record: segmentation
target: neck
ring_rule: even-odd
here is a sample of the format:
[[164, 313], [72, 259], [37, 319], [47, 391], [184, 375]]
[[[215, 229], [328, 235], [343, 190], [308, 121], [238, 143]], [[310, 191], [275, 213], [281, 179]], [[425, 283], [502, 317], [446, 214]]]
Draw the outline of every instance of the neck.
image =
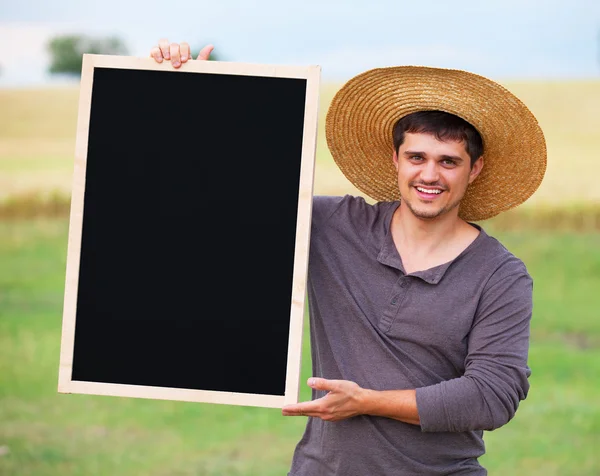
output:
[[438, 217], [429, 219], [421, 218], [414, 215], [407, 206], [401, 204], [395, 212], [392, 222], [393, 233], [404, 248], [417, 251], [424, 254], [430, 253], [442, 247], [452, 241], [452, 238], [458, 234], [460, 230], [469, 225], [458, 217], [458, 207], [457, 207]]

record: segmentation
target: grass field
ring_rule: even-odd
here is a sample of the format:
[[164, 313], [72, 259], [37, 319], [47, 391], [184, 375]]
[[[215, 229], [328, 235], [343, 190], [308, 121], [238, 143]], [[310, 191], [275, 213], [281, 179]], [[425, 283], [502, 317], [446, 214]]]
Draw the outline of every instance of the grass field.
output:
[[[58, 395], [57, 380], [68, 225], [64, 204], [70, 193], [75, 137], [78, 89], [67, 88], [48, 90], [0, 90], [0, 203], [16, 203], [21, 210], [38, 207], [40, 200], [56, 200], [56, 218], [0, 220], [0, 476], [192, 476], [285, 476], [295, 445], [304, 430], [305, 418], [284, 418], [274, 409], [77, 395]], [[528, 267], [535, 281], [535, 301], [530, 359], [532, 389], [513, 421], [503, 428], [486, 434], [487, 454], [481, 460], [493, 476], [600, 476], [600, 393], [600, 233], [588, 233], [584, 230], [600, 230], [600, 192], [594, 167], [600, 158], [600, 82], [513, 82], [505, 84], [530, 107], [539, 120], [548, 141], [549, 156], [547, 175], [540, 189], [524, 207], [531, 213], [520, 217], [519, 231], [509, 231], [513, 218], [486, 224]], [[315, 193], [358, 193], [336, 169], [324, 141], [325, 110], [338, 85], [326, 84], [322, 86]], [[305, 331], [302, 382], [310, 375], [308, 335]], [[548, 218], [532, 226], [545, 207], [561, 207]], [[559, 232], [562, 222], [574, 224], [578, 232]], [[310, 392], [303, 386], [301, 399], [309, 399]]]
[[[96, 475], [127, 476], [199, 475], [224, 476], [235, 475], [278, 476], [286, 474], [294, 446], [303, 431], [305, 418], [283, 418], [277, 409], [272, 409], [123, 398], [57, 394], [57, 382], [67, 231], [66, 219], [0, 222], [0, 418], [0, 474], [4, 476]], [[600, 475], [600, 461], [597, 456], [600, 431], [600, 400], [598, 396], [598, 377], [600, 373], [600, 294], [600, 235], [541, 235], [537, 233], [505, 233], [499, 235], [506, 245], [526, 262], [535, 281], [535, 308], [530, 359], [532, 389], [511, 423], [486, 435], [488, 453], [482, 460], [492, 475], [530, 476], [571, 475]], [[310, 375], [308, 335], [305, 331], [302, 382]], [[308, 388], [302, 388], [302, 399], [309, 399]]]

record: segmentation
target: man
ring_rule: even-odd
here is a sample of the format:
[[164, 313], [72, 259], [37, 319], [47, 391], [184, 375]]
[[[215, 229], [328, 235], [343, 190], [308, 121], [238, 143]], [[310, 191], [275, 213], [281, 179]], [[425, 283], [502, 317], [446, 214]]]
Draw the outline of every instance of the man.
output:
[[[477, 458], [484, 454], [483, 431], [499, 428], [513, 418], [521, 400], [527, 396], [530, 371], [527, 362], [532, 301], [532, 281], [524, 264], [474, 222], [488, 218], [523, 203], [539, 187], [546, 168], [546, 145], [539, 125], [525, 105], [499, 84], [468, 72], [424, 67], [395, 67], [370, 70], [351, 79], [336, 93], [326, 117], [326, 138], [333, 157], [345, 176], [376, 203], [355, 196], [314, 197], [308, 282], [313, 376], [308, 383], [313, 390], [313, 401], [283, 407], [283, 416], [309, 416], [305, 432], [294, 453], [290, 476], [469, 475], [487, 475]], [[170, 58], [176, 67], [189, 58], [188, 44], [171, 45], [164, 40], [150, 54], [159, 61]], [[198, 59], [207, 59], [212, 47], [203, 49]]]

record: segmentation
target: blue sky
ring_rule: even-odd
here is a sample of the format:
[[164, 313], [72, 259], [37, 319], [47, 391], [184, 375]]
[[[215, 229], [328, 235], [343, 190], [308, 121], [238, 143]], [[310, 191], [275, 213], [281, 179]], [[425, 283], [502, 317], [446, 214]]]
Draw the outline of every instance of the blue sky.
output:
[[464, 69], [500, 80], [539, 78], [600, 78], [600, 0], [453, 0], [423, 0], [416, 2], [403, 2], [396, 0], [347, 1], [335, 0], [300, 0], [293, 2], [282, 0], [236, 0], [159, 2], [155, 0], [0, 0], [0, 86], [35, 85], [48, 81], [45, 44], [52, 35], [64, 33], [87, 33], [93, 35], [118, 35], [124, 39], [132, 56], [147, 56], [151, 47], [163, 36], [173, 41], [186, 40], [196, 46], [212, 41], [222, 60], [277, 64], [320, 64], [324, 80], [343, 81], [360, 72], [373, 67], [412, 64]]

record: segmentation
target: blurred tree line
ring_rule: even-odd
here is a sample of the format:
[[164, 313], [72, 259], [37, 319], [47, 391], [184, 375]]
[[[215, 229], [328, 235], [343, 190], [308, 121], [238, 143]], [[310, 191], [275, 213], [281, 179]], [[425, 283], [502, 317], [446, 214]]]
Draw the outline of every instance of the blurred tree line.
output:
[[127, 55], [129, 50], [121, 39], [117, 37], [113, 37], [93, 38], [86, 35], [65, 35], [55, 37], [50, 40], [48, 44], [48, 50], [50, 54], [51, 60], [49, 72], [53, 74], [80, 75], [82, 67], [83, 54], [92, 54]]
[[[62, 35], [51, 38], [47, 46], [49, 54], [50, 52], [51, 62], [49, 68], [49, 72], [53, 74], [63, 74], [73, 76], [80, 76], [82, 67], [83, 58], [83, 54], [129, 55], [129, 51], [123, 40], [115, 36], [102, 37], [96, 38], [85, 35]], [[192, 48], [192, 58], [196, 58], [201, 48]], [[211, 54], [210, 60], [219, 60], [214, 54]], [[149, 52], [152, 45], [149, 45], [148, 50]]]

